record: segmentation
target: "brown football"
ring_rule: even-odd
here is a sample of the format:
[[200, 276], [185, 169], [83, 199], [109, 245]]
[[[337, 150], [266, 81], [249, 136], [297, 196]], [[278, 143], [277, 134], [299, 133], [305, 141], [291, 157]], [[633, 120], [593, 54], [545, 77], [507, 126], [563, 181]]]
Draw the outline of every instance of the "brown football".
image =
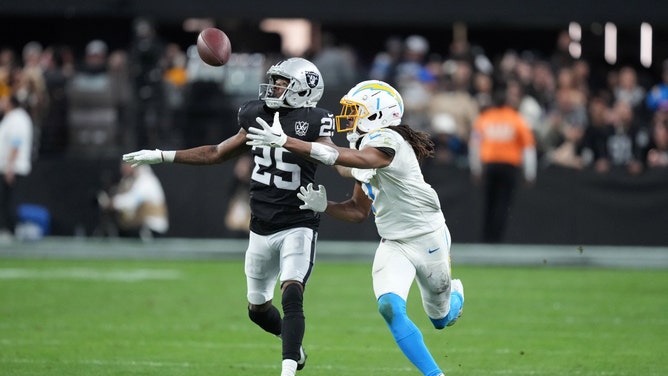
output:
[[231, 43], [227, 35], [222, 30], [215, 28], [206, 28], [199, 33], [197, 40], [197, 49], [200, 57], [206, 64], [214, 66], [221, 66], [227, 63], [231, 54]]

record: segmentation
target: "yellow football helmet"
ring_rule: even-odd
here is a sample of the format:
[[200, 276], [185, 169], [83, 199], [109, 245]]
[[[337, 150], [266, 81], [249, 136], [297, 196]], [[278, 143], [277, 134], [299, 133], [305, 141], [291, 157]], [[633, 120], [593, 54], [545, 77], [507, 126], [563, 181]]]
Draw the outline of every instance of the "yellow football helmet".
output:
[[348, 132], [357, 130], [367, 133], [375, 129], [382, 128], [394, 125], [399, 125], [403, 116], [404, 108], [402, 97], [397, 90], [385, 82], [377, 80], [370, 80], [361, 82], [354, 87], [342, 98], [340, 102], [343, 106], [340, 115], [336, 116], [336, 124], [338, 132]]

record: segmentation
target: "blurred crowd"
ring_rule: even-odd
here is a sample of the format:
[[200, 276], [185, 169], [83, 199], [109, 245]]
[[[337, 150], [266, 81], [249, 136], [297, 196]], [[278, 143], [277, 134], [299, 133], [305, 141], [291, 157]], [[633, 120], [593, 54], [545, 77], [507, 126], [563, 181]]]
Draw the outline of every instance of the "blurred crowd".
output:
[[[568, 52], [568, 34], [561, 34], [555, 44], [553, 52], [545, 57], [533, 52], [509, 50], [499, 56], [487, 56], [483, 47], [470, 44], [465, 38], [454, 38], [446, 53], [433, 51], [427, 39], [419, 35], [388, 38], [384, 49], [366, 64], [361, 61], [353, 47], [339, 45], [327, 34], [320, 45], [306, 56], [319, 66], [325, 79], [327, 94], [338, 96], [358, 79], [379, 79], [391, 83], [402, 93], [406, 107], [404, 123], [431, 134], [438, 148], [435, 163], [467, 167], [468, 145], [472, 127], [480, 113], [492, 105], [496, 87], [512, 87], [515, 93], [512, 105], [522, 114], [534, 133], [540, 166], [557, 165], [577, 169], [590, 169], [602, 174], [614, 167], [624, 168], [631, 174], [638, 174], [649, 168], [668, 167], [668, 61], [664, 62], [661, 77], [642, 77], [635, 66], [609, 66], [603, 77], [585, 60], [572, 58]], [[104, 40], [91, 40], [80, 53], [67, 45], [42, 46], [38, 41], [27, 43], [20, 52], [7, 48], [0, 50], [0, 97], [15, 95], [32, 117], [34, 125], [34, 157], [64, 153], [118, 156], [124, 151], [157, 146], [177, 148], [216, 142], [226, 136], [220, 124], [230, 122], [238, 103], [257, 95], [257, 84], [264, 79], [266, 67], [275, 60], [263, 54], [236, 54], [224, 68], [211, 68], [200, 62], [193, 46], [185, 47], [162, 40], [150, 22], [139, 20], [134, 25], [134, 36], [127, 49], [110, 50]]]
[[533, 131], [541, 165], [558, 165], [576, 169], [590, 168], [602, 174], [617, 166], [627, 169], [630, 174], [638, 174], [647, 168], [668, 167], [668, 61], [663, 63], [661, 77], [650, 78], [650, 82], [642, 83], [636, 68], [629, 66], [611, 67], [604, 77], [594, 76], [589, 61], [572, 58], [568, 52], [568, 35], [563, 33], [550, 56], [542, 56], [526, 51], [509, 50], [497, 57], [487, 57], [481, 47], [471, 45], [465, 40], [454, 40], [450, 46], [449, 55], [444, 57], [430, 53], [429, 42], [419, 35], [410, 36], [404, 40], [389, 40], [387, 50], [378, 55], [370, 73], [371, 77], [391, 81], [404, 96], [407, 114], [404, 122], [431, 133], [439, 146], [437, 159], [444, 163], [466, 164], [467, 147], [472, 126], [482, 111], [493, 105], [496, 87], [513, 88], [510, 105], [519, 111]]

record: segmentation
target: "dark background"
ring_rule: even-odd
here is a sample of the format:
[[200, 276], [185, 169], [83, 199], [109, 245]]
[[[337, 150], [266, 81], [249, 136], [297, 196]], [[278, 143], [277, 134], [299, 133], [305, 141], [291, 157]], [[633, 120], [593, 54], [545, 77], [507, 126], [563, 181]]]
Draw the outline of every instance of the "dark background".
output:
[[182, 31], [182, 21], [189, 17], [206, 17], [215, 20], [217, 26], [228, 32], [236, 52], [256, 51], [260, 47], [266, 47], [267, 39], [256, 25], [264, 18], [306, 18], [318, 24], [323, 30], [332, 32], [341, 43], [353, 45], [364, 59], [383, 49], [386, 37], [393, 35], [422, 34], [428, 38], [434, 52], [445, 52], [452, 38], [452, 24], [461, 21], [468, 26], [468, 36], [472, 44], [482, 45], [491, 57], [508, 49], [541, 51], [548, 53], [554, 49], [557, 33], [573, 21], [581, 24], [583, 29], [582, 45], [585, 56], [595, 64], [602, 60], [603, 39], [598, 30], [607, 22], [616, 23], [618, 30], [620, 63], [636, 63], [639, 49], [639, 30], [641, 22], [649, 22], [654, 30], [656, 62], [668, 56], [665, 42], [668, 38], [668, 6], [660, 0], [639, 0], [630, 2], [622, 0], [602, 1], [563, 0], [515, 1], [480, 0], [464, 1], [429, 1], [425, 0], [368, 2], [349, 0], [325, 2], [295, 1], [268, 2], [255, 0], [237, 1], [112, 0], [100, 1], [68, 0], [64, 1], [44, 0], [4, 1], [0, 2], [0, 32], [3, 37], [1, 43], [21, 47], [30, 40], [40, 40], [44, 45], [65, 41], [74, 46], [82, 46], [93, 38], [100, 38], [108, 42], [112, 49], [126, 46], [131, 37], [132, 21], [135, 17], [147, 17], [156, 21], [161, 36], [184, 46], [191, 45], [197, 35]]
[[[486, 0], [464, 1], [402, 1], [362, 2], [355, 0], [328, 2], [304, 1], [201, 1], [119, 0], [97, 1], [0, 0], [0, 45], [21, 49], [28, 41], [37, 40], [44, 45], [66, 43], [81, 51], [87, 42], [96, 37], [107, 41], [111, 49], [127, 47], [132, 36], [132, 21], [139, 16], [154, 19], [161, 37], [186, 47], [194, 43], [196, 33], [183, 31], [182, 23], [185, 17], [210, 17], [231, 36], [234, 52], [278, 51], [277, 39], [260, 31], [257, 24], [265, 17], [297, 17], [312, 20], [322, 31], [331, 32], [339, 42], [353, 46], [364, 65], [383, 47], [388, 36], [422, 34], [429, 40], [432, 52], [445, 54], [452, 39], [452, 23], [463, 22], [467, 25], [469, 42], [483, 47], [489, 57], [497, 56], [508, 49], [529, 50], [546, 55], [553, 51], [558, 33], [574, 20], [582, 25], [584, 58], [590, 61], [594, 71], [607, 67], [603, 59], [603, 37], [598, 31], [605, 22], [613, 22], [618, 26], [619, 64], [632, 64], [647, 76], [658, 77], [659, 62], [668, 57], [668, 6], [662, 1], [642, 0], [630, 1], [506, 1]], [[620, 171], [604, 177], [591, 171], [540, 170], [537, 187], [520, 190], [511, 218], [507, 243], [646, 245], [666, 245], [668, 241], [668, 175], [667, 171], [654, 171], [636, 178]], [[119, 158], [85, 158], [68, 155], [40, 158], [28, 180], [33, 189], [22, 193], [22, 200], [48, 206], [52, 215], [52, 235], [72, 235], [77, 227], [92, 232], [98, 220], [94, 198], [103, 181], [118, 170]], [[245, 236], [226, 231], [223, 220], [231, 191], [232, 162], [221, 166], [199, 167], [175, 165], [154, 167], [164, 184], [169, 201], [171, 226], [169, 237], [226, 237]], [[480, 240], [481, 209], [479, 188], [471, 185], [467, 171], [454, 167], [426, 166], [426, 176], [440, 194], [447, 220], [456, 242], [476, 242]], [[320, 234], [323, 239], [377, 239], [376, 231], [371, 218], [362, 226], [338, 222], [325, 217]], [[651, 22], [654, 32], [654, 67], [647, 69], [638, 66], [640, 22]], [[329, 189], [332, 199], [341, 199], [352, 190], [352, 182], [342, 184], [329, 168], [322, 168], [320, 174], [323, 184], [341, 189]]]

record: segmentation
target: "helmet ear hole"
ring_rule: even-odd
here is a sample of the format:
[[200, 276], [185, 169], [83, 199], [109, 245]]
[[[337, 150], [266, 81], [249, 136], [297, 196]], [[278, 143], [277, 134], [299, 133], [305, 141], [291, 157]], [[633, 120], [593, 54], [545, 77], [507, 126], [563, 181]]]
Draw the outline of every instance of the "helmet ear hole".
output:
[[[324, 90], [324, 83], [318, 68], [311, 62], [302, 58], [290, 58], [279, 62], [267, 69], [267, 75], [269, 78], [269, 84], [260, 84], [259, 99], [264, 100], [267, 105], [272, 108], [285, 107], [292, 108], [311, 107], [315, 107], [317, 103], [322, 97]], [[274, 96], [275, 91], [271, 91], [271, 86], [283, 86], [282, 94], [280, 98]], [[280, 85], [276, 85], [279, 80], [288, 82], [286, 86], [282, 81]]]

